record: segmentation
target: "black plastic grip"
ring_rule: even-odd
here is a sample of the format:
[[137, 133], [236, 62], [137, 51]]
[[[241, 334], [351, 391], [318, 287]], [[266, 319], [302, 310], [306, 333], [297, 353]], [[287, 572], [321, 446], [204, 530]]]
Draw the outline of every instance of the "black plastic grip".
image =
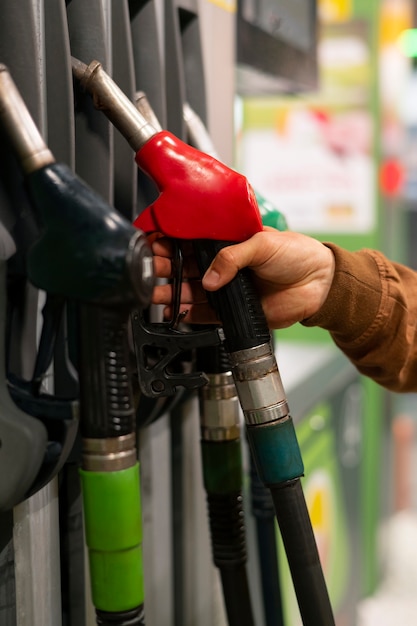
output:
[[224, 567], [235, 568], [246, 563], [247, 557], [242, 495], [238, 492], [233, 494], [207, 494], [207, 501], [209, 514], [212, 548], [214, 564], [221, 569]]
[[254, 626], [254, 622], [246, 568], [247, 556], [243, 504], [241, 492], [232, 494], [207, 494], [213, 559], [214, 563], [219, 569], [221, 577], [224, 598], [229, 626]]
[[[250, 270], [245, 269], [238, 272], [237, 276], [229, 283], [217, 291], [208, 293], [209, 302], [215, 310], [222, 324], [225, 337], [226, 349], [230, 353], [259, 346], [270, 341], [270, 333], [260, 300], [253, 283], [253, 278]], [[209, 240], [196, 240], [194, 244], [195, 254], [201, 275], [203, 275], [218, 252], [232, 243]]]
[[206, 374], [219, 374], [228, 372], [231, 370], [231, 366], [229, 356], [225, 349], [223, 344], [216, 346], [210, 346], [197, 349], [196, 362], [196, 369], [202, 371]]
[[79, 348], [80, 408], [81, 412], [80, 429], [83, 437], [94, 438], [118, 437], [129, 434], [135, 430], [135, 413], [133, 399], [132, 382], [130, 374], [130, 356], [127, 336], [127, 325], [129, 318], [129, 311], [122, 308], [103, 308], [92, 305], [80, 305], [79, 310]]

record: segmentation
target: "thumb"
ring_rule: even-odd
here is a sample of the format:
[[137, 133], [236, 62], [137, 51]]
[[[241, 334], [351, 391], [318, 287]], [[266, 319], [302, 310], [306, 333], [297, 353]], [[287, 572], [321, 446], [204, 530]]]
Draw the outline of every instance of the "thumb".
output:
[[227, 246], [219, 251], [204, 275], [202, 281], [203, 288], [209, 291], [215, 291], [229, 282], [235, 277], [238, 271], [251, 264], [255, 250], [252, 239], [241, 243]]

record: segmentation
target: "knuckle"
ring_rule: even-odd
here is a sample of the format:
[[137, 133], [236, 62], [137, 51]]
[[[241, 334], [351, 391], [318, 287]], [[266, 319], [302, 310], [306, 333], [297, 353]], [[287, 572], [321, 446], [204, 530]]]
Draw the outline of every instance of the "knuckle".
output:
[[218, 255], [218, 259], [222, 266], [228, 267], [233, 266], [234, 268], [238, 268], [238, 264], [235, 257], [234, 250], [232, 246], [226, 246], [219, 251]]

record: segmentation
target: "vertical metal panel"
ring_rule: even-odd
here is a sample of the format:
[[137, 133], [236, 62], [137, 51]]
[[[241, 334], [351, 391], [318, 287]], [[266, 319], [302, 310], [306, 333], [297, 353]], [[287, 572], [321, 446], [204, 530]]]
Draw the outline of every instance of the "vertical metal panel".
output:
[[[49, 485], [29, 500], [14, 508], [14, 553], [11, 546], [11, 523], [7, 529], [8, 536], [4, 537], [3, 552], [7, 557], [1, 566], [0, 582], [1, 587], [0, 596], [5, 589], [15, 604], [14, 608], [7, 604], [1, 618], [7, 624], [21, 626], [38, 624], [59, 626], [61, 618], [58, 525], [56, 495], [52, 494], [53, 485]], [[20, 170], [8, 150], [7, 143], [3, 141], [1, 145], [0, 195], [1, 199], [0, 218], [13, 237], [19, 251], [9, 262], [9, 282], [14, 296], [9, 302], [9, 313], [13, 307], [13, 323], [9, 325], [8, 332], [10, 356], [8, 367], [15, 373], [27, 378], [31, 376], [36, 352], [38, 324], [38, 292], [27, 283], [25, 268], [26, 251], [37, 234], [37, 228], [32, 217], [32, 211], [25, 193]], [[41, 132], [45, 132], [45, 87], [43, 44], [43, 2], [24, 0], [18, 4], [5, 0], [1, 1], [2, 18], [0, 22], [0, 59], [7, 65], [18, 88]], [[42, 574], [36, 579], [32, 574], [38, 566], [42, 562]], [[41, 520], [42, 532], [37, 532], [37, 520]], [[51, 592], [51, 577], [57, 587]], [[4, 514], [1, 518], [11, 520], [10, 514]], [[11, 566], [14, 561], [14, 585]], [[42, 545], [41, 551], [35, 556], [36, 549]]]
[[[112, 49], [112, 76], [124, 93], [133, 101], [135, 92], [134, 64], [128, 1], [124, 0], [111, 3], [111, 11], [110, 15], [112, 27], [111, 31]], [[114, 183], [114, 205], [129, 221], [134, 219], [136, 212], [137, 190], [137, 167], [134, 161], [134, 155], [131, 148], [124, 137], [120, 133], [114, 132], [114, 154], [113, 161]]]
[[[95, 109], [90, 95], [83, 93], [77, 86], [75, 96], [75, 130], [76, 134], [75, 157], [75, 167], [77, 174], [108, 201], [113, 203], [113, 178], [112, 171], [113, 129], [103, 114]], [[87, 64], [94, 60], [99, 60], [107, 71], [110, 63], [109, 46], [107, 39], [107, 24], [102, 0], [71, 0], [67, 7], [71, 54]]]
[[[150, 104], [162, 127], [166, 128], [167, 119], [164, 62], [163, 56], [164, 52], [163, 19], [156, 0], [129, 0], [129, 7], [132, 43], [134, 60], [134, 70], [135, 92], [141, 91], [145, 93]], [[137, 175], [138, 189], [138, 194], [136, 212], [138, 214], [158, 197], [158, 190], [152, 181], [139, 170]]]
[[206, 88], [207, 125], [214, 144], [221, 160], [231, 167], [234, 162], [234, 113], [235, 91], [235, 21], [236, 17], [233, 11], [233, 3], [230, 3], [230, 10], [226, 10], [227, 4], [222, 5], [206, 0], [200, 0], [199, 7], [201, 30], [201, 36]]
[[13, 537], [15, 550], [16, 590], [16, 602], [17, 626], [61, 626], [61, 600], [59, 542], [58, 491], [58, 482], [57, 477], [41, 490], [14, 508], [14, 520]]
[[135, 87], [137, 91], [144, 91], [162, 126], [166, 128], [166, 105], [163, 52], [165, 47], [163, 37], [163, 20], [156, 0], [129, 0], [129, 5], [133, 48], [134, 54]]
[[65, 163], [73, 169], [75, 160], [74, 111], [74, 104], [72, 82], [72, 74], [70, 60], [70, 47], [65, 0], [44, 0], [45, 60], [46, 106], [46, 137], [48, 145], [58, 162]]
[[177, 9], [179, 16], [179, 22], [181, 38], [182, 64], [184, 68], [185, 90], [184, 97], [193, 110], [198, 114], [205, 124], [207, 123], [207, 113], [206, 92], [205, 75], [202, 46], [201, 31], [203, 27], [200, 17], [199, 8], [197, 0], [177, 0]]
[[166, 126], [168, 130], [181, 139], [186, 139], [185, 126], [183, 119], [182, 108], [186, 97], [185, 86], [185, 79], [181, 41], [181, 34], [179, 16], [177, 6], [175, 0], [164, 0], [164, 17], [165, 69], [165, 78], [167, 117]]
[[168, 418], [166, 415], [159, 418], [155, 423], [139, 432], [139, 456], [141, 472], [141, 488], [143, 519], [143, 546], [145, 573], [145, 609], [146, 623], [162, 626], [174, 626], [173, 590], [172, 577], [173, 566], [172, 561], [172, 543], [171, 490], [170, 474], [171, 470], [170, 435]]

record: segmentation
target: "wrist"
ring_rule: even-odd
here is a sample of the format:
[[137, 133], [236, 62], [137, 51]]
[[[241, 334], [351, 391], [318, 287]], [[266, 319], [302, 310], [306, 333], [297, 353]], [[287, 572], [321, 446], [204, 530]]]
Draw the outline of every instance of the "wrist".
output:
[[323, 244], [332, 252], [335, 264], [332, 282], [322, 305], [315, 313], [305, 319], [301, 323], [306, 326], [318, 326], [331, 332], [334, 337], [341, 335], [349, 341], [353, 340], [368, 328], [377, 315], [381, 294], [380, 275], [374, 258], [366, 249], [354, 252], [345, 250], [332, 243]]

